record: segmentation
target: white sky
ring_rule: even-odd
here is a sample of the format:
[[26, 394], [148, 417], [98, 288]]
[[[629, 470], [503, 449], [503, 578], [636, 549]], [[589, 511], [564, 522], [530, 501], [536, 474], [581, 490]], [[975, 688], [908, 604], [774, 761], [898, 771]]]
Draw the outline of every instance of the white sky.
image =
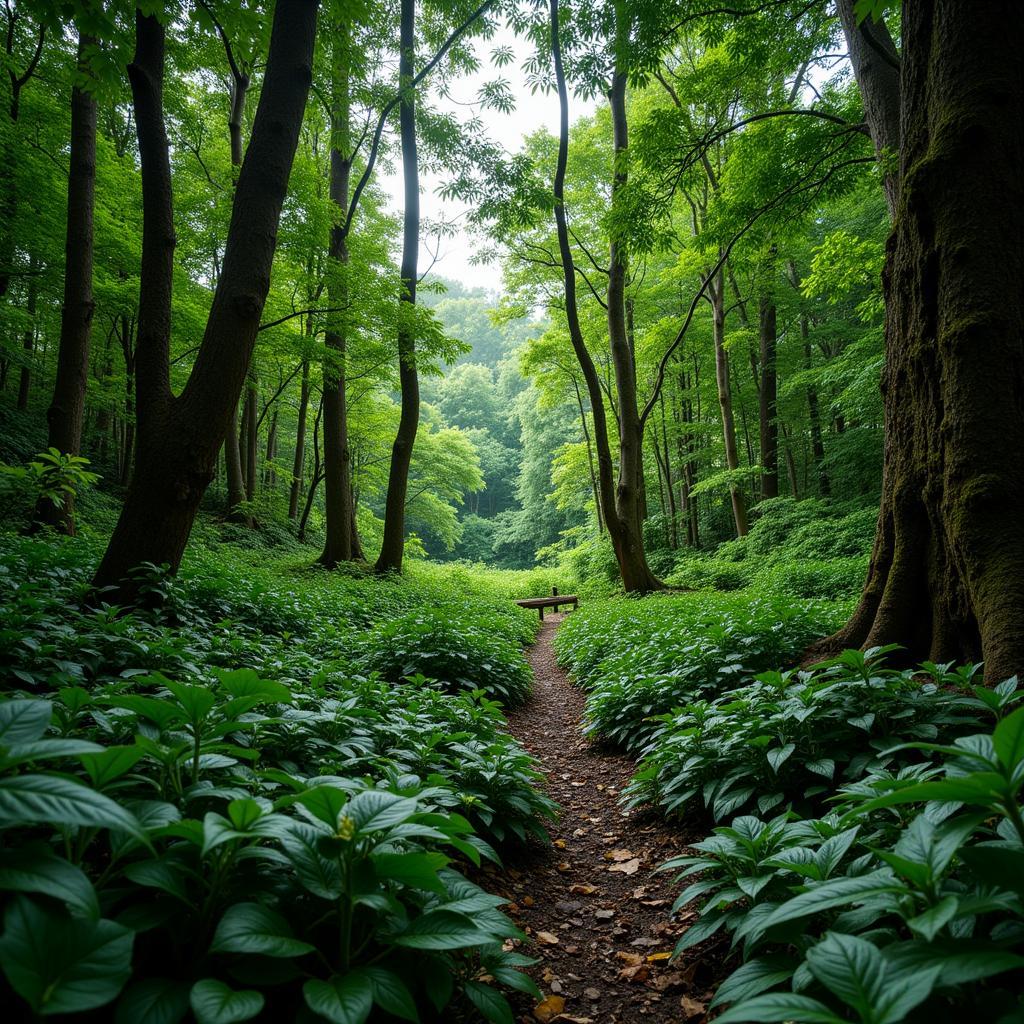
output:
[[[530, 93], [521, 64], [530, 52], [530, 45], [503, 26], [488, 40], [476, 40], [476, 52], [482, 66], [480, 73], [453, 82], [449, 88], [453, 102], [434, 94], [432, 101], [438, 109], [455, 113], [462, 121], [479, 114], [489, 136], [511, 152], [521, 150], [524, 137], [542, 128], [554, 133], [558, 130], [558, 100], [554, 93]], [[461, 281], [467, 285], [497, 291], [501, 289], [500, 268], [495, 264], [470, 264], [470, 257], [477, 242], [461, 229], [441, 240], [440, 255], [431, 273]], [[421, 171], [421, 216], [426, 219], [454, 222], [466, 209], [465, 204], [442, 200], [436, 192], [444, 182], [443, 176]], [[475, 102], [481, 83], [499, 76], [508, 82], [515, 99], [515, 109], [508, 114], [466, 106]], [[393, 170], [381, 174], [378, 180], [385, 193], [390, 196], [389, 209], [401, 215], [403, 185], [400, 164], [396, 159]], [[517, 58], [500, 70], [490, 67], [490, 52], [498, 46], [511, 46]], [[431, 264], [437, 237], [424, 231], [420, 251], [420, 273]], [[571, 121], [593, 112], [596, 101], [579, 99], [570, 94], [570, 117]]]

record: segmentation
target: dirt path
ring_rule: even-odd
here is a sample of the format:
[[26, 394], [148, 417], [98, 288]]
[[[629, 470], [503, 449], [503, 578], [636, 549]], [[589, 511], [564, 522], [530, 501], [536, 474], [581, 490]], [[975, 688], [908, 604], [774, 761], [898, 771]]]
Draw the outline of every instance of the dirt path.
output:
[[486, 880], [489, 888], [510, 898], [512, 916], [537, 942], [529, 952], [542, 960], [531, 972], [548, 999], [536, 1009], [528, 1000], [517, 1006], [521, 1021], [553, 1020], [602, 1024], [702, 1022], [713, 973], [700, 959], [670, 965], [667, 958], [686, 922], [671, 921], [668, 914], [678, 890], [671, 885], [672, 873], [654, 873], [659, 863], [683, 851], [684, 835], [656, 820], [623, 810], [618, 799], [635, 766], [627, 757], [592, 746], [580, 732], [585, 698], [556, 663], [551, 641], [562, 616], [548, 618], [528, 656], [536, 678], [530, 703], [509, 716], [510, 730], [538, 760], [548, 776], [550, 793], [563, 810], [552, 831], [553, 848], [532, 850]]

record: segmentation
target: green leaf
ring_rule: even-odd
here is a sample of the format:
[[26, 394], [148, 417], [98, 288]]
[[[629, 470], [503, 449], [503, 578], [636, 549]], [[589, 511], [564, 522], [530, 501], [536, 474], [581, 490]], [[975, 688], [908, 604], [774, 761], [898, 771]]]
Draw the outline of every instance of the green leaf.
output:
[[996, 727], [992, 737], [993, 746], [1001, 764], [1009, 773], [1013, 772], [1024, 758], [1024, 707], [1021, 707], [1002, 720]]
[[766, 757], [773, 771], [777, 773], [779, 768], [792, 754], [796, 748], [794, 743], [788, 743], [781, 747], [768, 751]]
[[87, 753], [80, 756], [80, 760], [89, 776], [95, 789], [102, 789], [128, 772], [144, 755], [144, 751], [137, 745], [108, 747], [100, 753]]
[[245, 953], [287, 958], [298, 957], [313, 951], [314, 947], [308, 943], [296, 939], [288, 922], [279, 914], [260, 904], [254, 903], [241, 903], [229, 907], [218, 925], [210, 948], [211, 952]]
[[262, 1010], [265, 1002], [264, 997], [260, 992], [253, 990], [236, 991], [218, 980], [208, 978], [196, 982], [190, 992], [190, 1004], [199, 1024], [235, 1024], [255, 1018]]
[[239, 669], [237, 670], [220, 670], [215, 673], [222, 689], [235, 698], [260, 698], [265, 701], [275, 703], [290, 703], [293, 699], [292, 691], [285, 684], [260, 678], [256, 671], [249, 669]]
[[828, 932], [824, 939], [807, 950], [806, 961], [816, 979], [856, 1011], [865, 1021], [873, 1016], [872, 1009], [880, 1003], [885, 987], [886, 965], [881, 952], [871, 943], [856, 936], [833, 932]]
[[719, 987], [710, 1006], [716, 1007], [724, 1003], [737, 1003], [757, 995], [785, 981], [791, 977], [795, 968], [795, 963], [792, 958], [777, 954], [747, 962], [732, 973]]
[[465, 994], [484, 1018], [492, 1024], [515, 1024], [511, 1009], [505, 997], [495, 989], [488, 985], [477, 981], [467, 981], [464, 990]]
[[958, 851], [961, 858], [981, 882], [988, 884], [993, 884], [1017, 893], [1024, 898], [1024, 850], [1001, 844], [983, 844], [965, 847]]
[[824, 1004], [814, 999], [794, 993], [772, 993], [758, 996], [732, 1008], [715, 1018], [716, 1024], [775, 1024], [792, 1021], [801, 1024], [846, 1024], [843, 1018], [839, 1017]]
[[885, 869], [862, 876], [836, 878], [813, 887], [789, 900], [776, 909], [763, 923], [763, 928], [767, 929], [781, 923], [829, 909], [862, 901], [879, 894], [904, 892], [904, 887]]
[[448, 865], [449, 859], [441, 853], [408, 852], [406, 853], [377, 853], [370, 858], [378, 878], [396, 881], [412, 887], [445, 895], [446, 889], [437, 872]]
[[955, 917], [959, 908], [959, 899], [951, 895], [944, 898], [924, 912], [908, 920], [907, 924], [913, 932], [928, 941], [933, 940], [938, 932], [951, 920]]
[[52, 704], [48, 701], [33, 699], [6, 699], [0, 705], [0, 745], [7, 746], [35, 741], [44, 735], [50, 723], [52, 715]]
[[60, 900], [86, 917], [96, 918], [100, 917], [100, 908], [93, 885], [81, 869], [60, 857], [55, 856], [47, 847], [40, 844], [31, 844], [12, 850], [0, 851], [0, 890], [41, 893]]
[[930, 942], [915, 940], [890, 945], [885, 951], [886, 959], [892, 963], [896, 973], [902, 977], [905, 972], [925, 971], [933, 967], [939, 970], [943, 987], [968, 984], [1008, 971], [1024, 967], [1024, 957], [997, 945], [974, 938], [966, 939], [941, 939]]
[[418, 804], [415, 799], [403, 797], [381, 790], [364, 790], [351, 799], [346, 812], [355, 822], [360, 831], [367, 832], [383, 829], [401, 823], [418, 810]]
[[447, 911], [439, 910], [424, 914], [414, 920], [406, 931], [396, 936], [393, 940], [396, 945], [412, 948], [428, 950], [447, 950], [480, 945], [490, 940], [490, 936], [479, 930], [469, 918]]
[[7, 910], [3, 935], [0, 939], [0, 964], [9, 983], [29, 1004], [34, 1012], [44, 1015], [80, 1012], [104, 1006], [116, 998], [130, 975], [134, 932], [112, 921], [58, 916], [43, 909], [26, 897], [17, 895]]
[[418, 1022], [419, 1016], [413, 996], [405, 982], [400, 975], [393, 971], [377, 967], [366, 967], [361, 970], [371, 980], [374, 1001], [387, 1013], [403, 1020]]
[[126, 988], [118, 1002], [114, 1020], [116, 1024], [178, 1024], [187, 1014], [189, 1007], [189, 991], [186, 984], [176, 980], [157, 978], [150, 978], [131, 984]]
[[303, 993], [306, 1004], [312, 1011], [321, 1015], [334, 1024], [364, 1024], [373, 1008], [374, 987], [367, 973], [358, 969], [343, 976], [334, 975], [328, 983], [318, 979], [308, 980], [303, 987]]
[[115, 801], [78, 782], [54, 775], [24, 774], [0, 779], [0, 825], [19, 825], [45, 823], [88, 826], [122, 830], [143, 841], [147, 840], [145, 834], [136, 818]]

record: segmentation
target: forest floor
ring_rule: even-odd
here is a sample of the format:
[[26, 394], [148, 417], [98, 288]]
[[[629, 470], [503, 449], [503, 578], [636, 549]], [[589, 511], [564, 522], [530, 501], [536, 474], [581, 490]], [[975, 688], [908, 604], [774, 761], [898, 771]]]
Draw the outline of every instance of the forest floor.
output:
[[552, 641], [562, 615], [548, 617], [529, 656], [535, 679], [531, 700], [508, 717], [511, 731], [547, 772], [549, 793], [561, 806], [560, 818], [551, 830], [552, 847], [535, 846], [487, 876], [487, 888], [510, 899], [510, 914], [535, 942], [527, 951], [541, 960], [531, 971], [546, 998], [538, 1007], [525, 996], [516, 1005], [521, 1021], [605, 1024], [701, 1024], [721, 964], [699, 957], [700, 946], [674, 964], [669, 957], [679, 935], [687, 926], [687, 915], [670, 919], [671, 904], [678, 892], [671, 872], [657, 873], [658, 864], [685, 851], [686, 834], [647, 814], [626, 811], [619, 796], [636, 768], [632, 759], [589, 742], [581, 732], [585, 697], [556, 662]]

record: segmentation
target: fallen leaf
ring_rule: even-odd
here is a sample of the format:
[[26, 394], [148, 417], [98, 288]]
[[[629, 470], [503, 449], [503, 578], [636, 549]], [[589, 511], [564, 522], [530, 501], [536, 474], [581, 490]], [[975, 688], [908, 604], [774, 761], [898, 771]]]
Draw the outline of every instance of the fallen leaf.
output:
[[623, 861], [611, 865], [608, 869], [611, 872], [620, 872], [629, 875], [635, 874], [639, 869], [641, 861], [637, 858]]
[[594, 1019], [589, 1017], [583, 1017], [571, 1016], [563, 1013], [556, 1019], [561, 1022], [569, 1022], [569, 1024], [593, 1024]]
[[635, 854], [628, 850], [624, 849], [613, 849], [605, 853], [604, 859], [614, 861], [627, 861], [634, 858]]
[[557, 848], [562, 849], [566, 849], [567, 844], [565, 840], [561, 839], [555, 839], [553, 845]]
[[672, 972], [670, 973], [657, 975], [651, 982], [651, 986], [659, 992], [663, 992], [670, 988], [680, 987], [686, 982], [682, 974], [678, 972]]
[[523, 905], [529, 907], [534, 905], [534, 901], [533, 897], [529, 896], [524, 896], [522, 900]]
[[559, 944], [559, 938], [551, 932], [543, 931], [538, 931], [535, 936], [538, 942], [547, 945], [554, 945]]
[[547, 1024], [563, 1012], [565, 1004], [564, 998], [556, 995], [550, 995], [534, 1008], [533, 1013], [535, 1018], [543, 1024]]
[[572, 885], [571, 884], [569, 891], [574, 894], [587, 895], [591, 894], [597, 891], [597, 887], [588, 883], [577, 883]]
[[615, 957], [632, 966], [638, 966], [642, 964], [644, 958], [639, 954], [623, 951], [615, 951]]
[[684, 1019], [691, 1019], [703, 1015], [707, 1009], [704, 1003], [685, 995], [680, 998], [680, 1005], [684, 1015]]
[[624, 980], [637, 983], [645, 981], [649, 975], [649, 969], [645, 964], [629, 966], [622, 968], [619, 973], [619, 977]]
[[566, 862], [560, 862], [557, 866], [557, 871], [564, 873], [570, 871], [571, 867], [570, 863]]
[[667, 960], [671, 959], [671, 952], [659, 952], [648, 955], [646, 959], [650, 962]]

